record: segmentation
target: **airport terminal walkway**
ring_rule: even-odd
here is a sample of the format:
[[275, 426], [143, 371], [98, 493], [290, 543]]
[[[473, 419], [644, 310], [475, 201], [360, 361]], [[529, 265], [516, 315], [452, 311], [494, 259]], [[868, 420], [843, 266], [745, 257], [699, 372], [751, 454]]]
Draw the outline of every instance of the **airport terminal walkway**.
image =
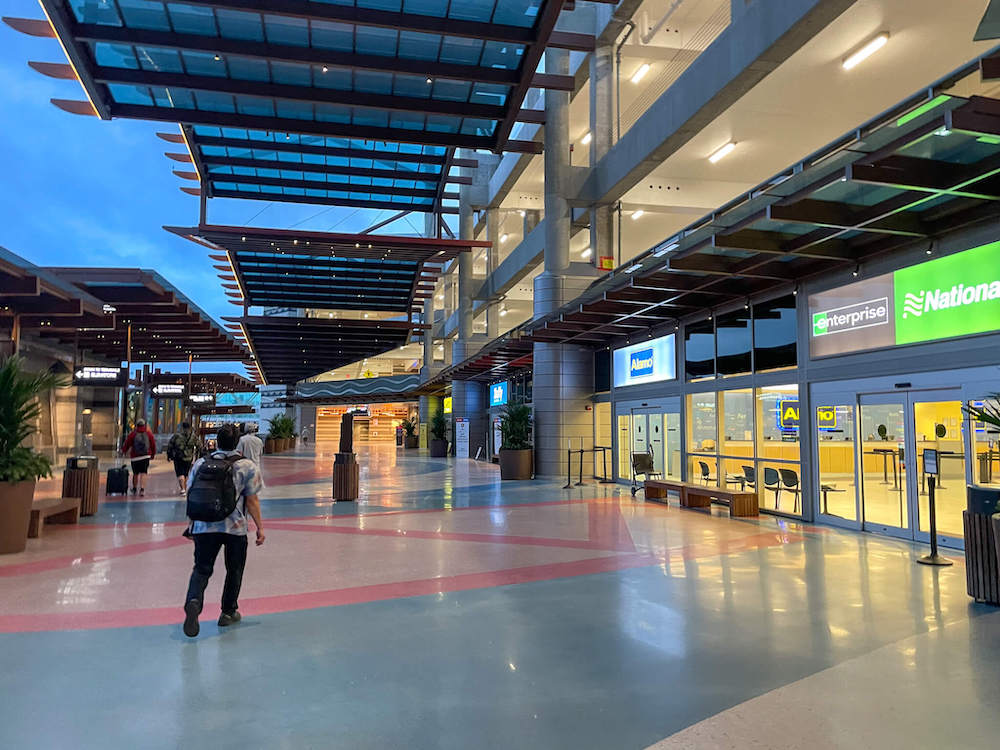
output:
[[555, 480], [501, 484], [496, 467], [383, 446], [360, 449], [363, 494], [360, 502], [332, 505], [327, 499], [333, 447], [310, 448], [264, 459], [267, 545], [251, 550], [241, 602], [243, 623], [223, 631], [215, 626], [222, 575], [212, 579], [198, 639], [182, 636], [180, 607], [191, 563], [191, 546], [182, 538], [184, 507], [163, 460], [155, 464], [146, 499], [113, 498], [77, 527], [51, 527], [22, 554], [0, 557], [0, 670], [9, 680], [0, 705], [0, 746], [54, 748], [573, 748], [993, 748], [1000, 733], [1000, 612], [967, 599], [961, 554], [952, 568], [926, 568], [912, 561], [922, 550], [899, 541], [775, 519], [742, 520], [633, 500], [622, 486], [593, 484], [565, 492]]

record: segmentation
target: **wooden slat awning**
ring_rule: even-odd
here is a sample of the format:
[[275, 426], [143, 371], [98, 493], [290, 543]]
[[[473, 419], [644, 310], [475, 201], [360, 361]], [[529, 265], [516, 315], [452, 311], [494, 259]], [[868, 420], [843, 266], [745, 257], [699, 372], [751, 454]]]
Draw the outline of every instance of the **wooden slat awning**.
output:
[[414, 331], [423, 330], [424, 326], [404, 321], [364, 320], [266, 316], [251, 316], [225, 319], [244, 333], [263, 379], [270, 384], [291, 384], [369, 357], [380, 355], [406, 344]]
[[208, 247], [223, 279], [237, 282], [226, 286], [233, 298], [248, 306], [279, 307], [283, 308], [398, 312], [409, 314], [422, 310], [424, 297], [419, 287], [421, 283], [433, 284], [444, 263], [476, 248], [489, 248], [491, 243], [485, 241], [320, 232], [204, 225], [197, 227], [165, 227], [169, 231]]
[[[219, 372], [217, 373], [193, 373], [190, 378], [191, 388], [191, 393], [197, 394], [228, 393], [244, 393], [257, 391], [257, 382], [241, 375], [229, 372]], [[151, 385], [170, 384], [187, 386], [189, 382], [189, 376], [185, 373], [161, 373], [151, 373], [150, 380]]]

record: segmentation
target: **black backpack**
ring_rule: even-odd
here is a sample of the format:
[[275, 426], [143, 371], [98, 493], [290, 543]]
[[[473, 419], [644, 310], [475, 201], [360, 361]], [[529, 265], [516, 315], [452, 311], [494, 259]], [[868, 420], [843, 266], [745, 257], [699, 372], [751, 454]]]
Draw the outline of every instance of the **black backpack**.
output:
[[222, 457], [208, 456], [199, 468], [187, 493], [187, 515], [191, 520], [207, 522], [218, 522], [227, 518], [237, 507], [239, 496], [236, 487], [234, 465], [243, 457], [237, 455]]
[[133, 451], [138, 456], [145, 456], [150, 454], [150, 443], [148, 433], [144, 430], [135, 432], [133, 440]]

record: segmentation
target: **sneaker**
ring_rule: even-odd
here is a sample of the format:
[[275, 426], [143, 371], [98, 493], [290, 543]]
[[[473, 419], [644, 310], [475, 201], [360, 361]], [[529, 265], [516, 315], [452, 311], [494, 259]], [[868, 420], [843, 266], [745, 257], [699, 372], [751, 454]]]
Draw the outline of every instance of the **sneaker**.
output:
[[196, 599], [189, 599], [184, 606], [185, 618], [183, 626], [183, 631], [185, 635], [192, 638], [197, 636], [200, 631], [200, 627], [198, 617], [202, 610], [202, 602]]
[[139, 495], [144, 497], [145, 491], [144, 487], [143, 489], [142, 487], [139, 491]]
[[137, 488], [133, 486], [131, 489], [131, 494], [135, 495], [137, 492]]
[[186, 491], [183, 487], [180, 491], [180, 495], [183, 496], [187, 495], [186, 494]]
[[241, 614], [237, 611], [230, 613], [222, 613], [220, 616], [217, 624], [221, 627], [226, 627], [238, 623], [241, 619]]

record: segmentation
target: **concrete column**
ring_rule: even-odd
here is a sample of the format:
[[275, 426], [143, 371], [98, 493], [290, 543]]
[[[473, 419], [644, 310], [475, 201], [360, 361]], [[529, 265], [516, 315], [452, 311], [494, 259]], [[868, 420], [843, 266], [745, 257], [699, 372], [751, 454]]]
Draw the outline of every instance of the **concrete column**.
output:
[[474, 381], [452, 381], [452, 403], [453, 415], [455, 419], [465, 418], [469, 419], [469, 451], [467, 455], [458, 452], [456, 439], [456, 458], [475, 458], [481, 447], [485, 454], [486, 446], [487, 411], [486, 398], [486, 389], [484, 384]]
[[[499, 210], [491, 207], [487, 212], [487, 237], [493, 244], [487, 255], [487, 277], [494, 272], [499, 264], [499, 257], [501, 248], [500, 241], [500, 217]], [[486, 331], [488, 340], [492, 340], [498, 337], [500, 333], [500, 324], [499, 315], [501, 304], [493, 301], [487, 308]]]
[[[569, 440], [575, 447], [593, 448], [593, 421], [586, 407], [593, 392], [593, 354], [589, 349], [577, 346], [536, 343], [534, 347], [533, 388], [536, 475], [558, 476], [566, 473], [566, 451]], [[544, 134], [545, 224], [544, 270], [534, 282], [534, 314], [539, 317], [558, 309], [575, 294], [577, 285], [567, 277], [569, 265], [570, 212], [566, 198], [568, 186], [566, 179], [569, 162], [569, 93], [547, 90], [545, 94], [546, 122]], [[546, 50], [546, 73], [564, 75], [569, 74], [569, 53], [563, 50]]]
[[[470, 347], [473, 334], [473, 301], [472, 296], [474, 292], [473, 263], [472, 253], [463, 252], [459, 255], [457, 308], [458, 316], [458, 335], [455, 343], [454, 356], [456, 361], [464, 360]], [[459, 227], [461, 239], [468, 240], [474, 239], [474, 219], [471, 204], [466, 190], [463, 190], [460, 202]]]
[[[433, 371], [434, 351], [433, 329], [436, 299], [433, 293], [429, 298], [424, 301], [422, 322], [432, 327], [425, 330], [423, 337], [423, 365], [421, 373], [422, 379], [428, 379]], [[437, 215], [432, 213], [425, 213], [425, 238], [437, 237]]]
[[[590, 127], [591, 137], [590, 166], [594, 167], [611, 149], [614, 129], [614, 49], [612, 45], [601, 45], [595, 51], [590, 60]], [[598, 265], [601, 256], [614, 256], [614, 214], [611, 205], [594, 205], [590, 211], [590, 245], [592, 249], [591, 264]]]

